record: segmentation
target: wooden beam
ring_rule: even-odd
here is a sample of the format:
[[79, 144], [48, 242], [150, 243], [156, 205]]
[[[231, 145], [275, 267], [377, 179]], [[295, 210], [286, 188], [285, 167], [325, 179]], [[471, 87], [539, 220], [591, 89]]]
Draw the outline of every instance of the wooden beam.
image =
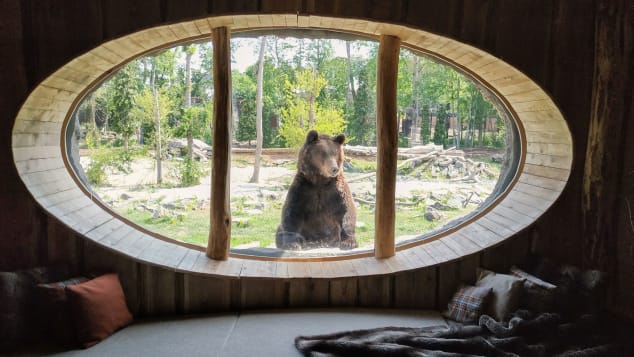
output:
[[230, 166], [231, 144], [230, 128], [231, 122], [231, 86], [230, 31], [226, 26], [212, 29], [214, 90], [213, 144], [213, 157], [212, 161], [210, 213], [211, 217], [209, 238], [207, 250], [207, 256], [212, 259], [219, 260], [226, 260], [228, 256], [231, 230], [230, 193]]
[[395, 252], [395, 194], [397, 159], [398, 141], [397, 106], [397, 81], [399, 57], [401, 41], [397, 36], [381, 35], [379, 47], [377, 69], [377, 95], [376, 99], [377, 107], [377, 169], [376, 192], [375, 231], [375, 258], [386, 258], [394, 256]]
[[623, 167], [625, 148], [627, 127], [631, 118], [626, 109], [631, 102], [632, 96], [624, 78], [632, 78], [627, 74], [632, 72], [632, 42], [627, 39], [631, 23], [626, 15], [630, 2], [601, 0], [597, 3], [595, 34], [595, 62], [591, 108], [583, 181], [582, 210], [583, 233], [580, 238], [584, 261], [582, 265], [603, 270], [613, 275], [617, 270], [615, 253], [619, 251], [615, 233], [618, 221], [619, 206], [624, 210], [620, 179], [624, 176]]

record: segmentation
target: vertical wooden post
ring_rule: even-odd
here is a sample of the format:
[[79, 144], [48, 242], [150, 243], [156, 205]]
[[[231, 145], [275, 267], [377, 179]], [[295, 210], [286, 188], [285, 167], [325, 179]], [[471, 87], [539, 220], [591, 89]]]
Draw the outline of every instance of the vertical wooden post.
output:
[[388, 258], [395, 255], [395, 194], [398, 139], [397, 104], [397, 81], [399, 57], [401, 41], [397, 36], [381, 35], [379, 47], [377, 69], [377, 95], [376, 99], [377, 107], [377, 168], [375, 226], [375, 258]]
[[[632, 92], [625, 78], [631, 78], [632, 71], [632, 19], [632, 2], [625, 0], [598, 0], [595, 15], [595, 63], [590, 116], [583, 181], [582, 214], [583, 233], [579, 239], [583, 255], [583, 265], [606, 271], [612, 276], [616, 275], [618, 262], [627, 261], [625, 252], [629, 249], [618, 249], [618, 239], [623, 239], [622, 244], [631, 238], [615, 236], [618, 228], [619, 209], [626, 210], [621, 180], [625, 175], [623, 163], [627, 153], [625, 144], [630, 138], [626, 136], [628, 125], [631, 125], [631, 112], [628, 114], [628, 107], [632, 107]], [[617, 254], [624, 259], [616, 259]], [[628, 243], [631, 252], [632, 243]]]
[[214, 103], [213, 132], [213, 156], [212, 163], [210, 209], [211, 213], [209, 237], [207, 251], [207, 256], [212, 259], [219, 260], [225, 260], [228, 256], [231, 231], [230, 189], [231, 121], [231, 86], [230, 31], [226, 26], [212, 29], [213, 59]]

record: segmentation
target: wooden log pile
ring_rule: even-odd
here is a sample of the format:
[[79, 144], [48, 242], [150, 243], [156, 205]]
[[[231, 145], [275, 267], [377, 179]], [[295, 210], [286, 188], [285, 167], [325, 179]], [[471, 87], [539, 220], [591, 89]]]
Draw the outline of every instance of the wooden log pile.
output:
[[[416, 154], [408, 150], [399, 151], [399, 158], [407, 158], [397, 166], [397, 171], [402, 174], [415, 175], [415, 171], [419, 171], [419, 176], [422, 172], [431, 171], [432, 177], [444, 176], [452, 181], [475, 182], [480, 181], [480, 177], [485, 175], [489, 178], [495, 178], [496, 174], [490, 170], [486, 163], [474, 161], [466, 157], [463, 151], [452, 148], [445, 150], [436, 148], [423, 154]], [[348, 178], [347, 182], [359, 182], [376, 176], [376, 172], [369, 173]], [[363, 149], [354, 152], [368, 152]], [[345, 152], [348, 154], [348, 147]], [[368, 151], [372, 151], [370, 147]]]

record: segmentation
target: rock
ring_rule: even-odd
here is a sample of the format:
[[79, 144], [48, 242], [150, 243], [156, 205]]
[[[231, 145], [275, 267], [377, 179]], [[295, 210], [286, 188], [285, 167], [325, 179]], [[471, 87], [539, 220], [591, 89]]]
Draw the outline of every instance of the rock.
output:
[[432, 205], [427, 207], [437, 210], [450, 210], [453, 209], [449, 206], [443, 204], [439, 202], [436, 202]]
[[442, 217], [442, 215], [435, 209], [431, 207], [427, 207], [427, 209], [425, 213], [424, 214], [424, 218], [428, 221], [436, 221], [441, 219]]
[[432, 191], [429, 193], [429, 197], [434, 200], [436, 201], [440, 201], [444, 199], [444, 198], [448, 193], [448, 191], [446, 190], [435, 190], [437, 191]]
[[209, 199], [203, 199], [198, 202], [197, 208], [198, 210], [202, 210], [206, 209], [209, 205], [210, 202]]
[[504, 160], [504, 155], [502, 154], [495, 154], [491, 156], [491, 160], [494, 162], [498, 163], [502, 163]]
[[166, 212], [164, 208], [160, 206], [153, 210], [153, 214], [152, 217], [153, 219], [157, 219], [162, 217], [166, 215]]
[[265, 208], [265, 204], [264, 203], [260, 201], [251, 200], [249, 201], [244, 202], [244, 203], [245, 206], [255, 208], [253, 209], [261, 210]]
[[169, 210], [183, 209], [185, 207], [183, 207], [175, 202], [166, 202], [161, 204], [162, 207]]
[[463, 202], [464, 202], [466, 198], [459, 196], [454, 196], [447, 201], [447, 206], [451, 209], [458, 209], [462, 208]]
[[123, 193], [118, 197], [122, 200], [127, 200], [132, 198], [132, 196], [126, 193]]
[[153, 213], [154, 211], [155, 210], [149, 207], [144, 204], [140, 204], [134, 208], [136, 209], [134, 210], [143, 211], [148, 211]]
[[279, 199], [279, 194], [273, 191], [267, 190], [261, 190], [260, 193], [261, 196], [259, 196], [268, 200], [275, 200]]

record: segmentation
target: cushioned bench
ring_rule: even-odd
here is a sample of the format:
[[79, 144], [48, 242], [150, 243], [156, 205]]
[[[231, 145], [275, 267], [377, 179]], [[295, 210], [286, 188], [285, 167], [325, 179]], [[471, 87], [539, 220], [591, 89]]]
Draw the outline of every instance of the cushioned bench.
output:
[[300, 356], [293, 343], [296, 336], [329, 333], [346, 330], [364, 329], [388, 326], [421, 327], [446, 324], [440, 313], [435, 311], [360, 309], [349, 309], [272, 310], [229, 314], [181, 316], [158, 319], [137, 320], [131, 325], [117, 332], [98, 344], [88, 349], [59, 352], [47, 351], [31, 351], [30, 353], [45, 355], [51, 353], [61, 356], [253, 356]]

